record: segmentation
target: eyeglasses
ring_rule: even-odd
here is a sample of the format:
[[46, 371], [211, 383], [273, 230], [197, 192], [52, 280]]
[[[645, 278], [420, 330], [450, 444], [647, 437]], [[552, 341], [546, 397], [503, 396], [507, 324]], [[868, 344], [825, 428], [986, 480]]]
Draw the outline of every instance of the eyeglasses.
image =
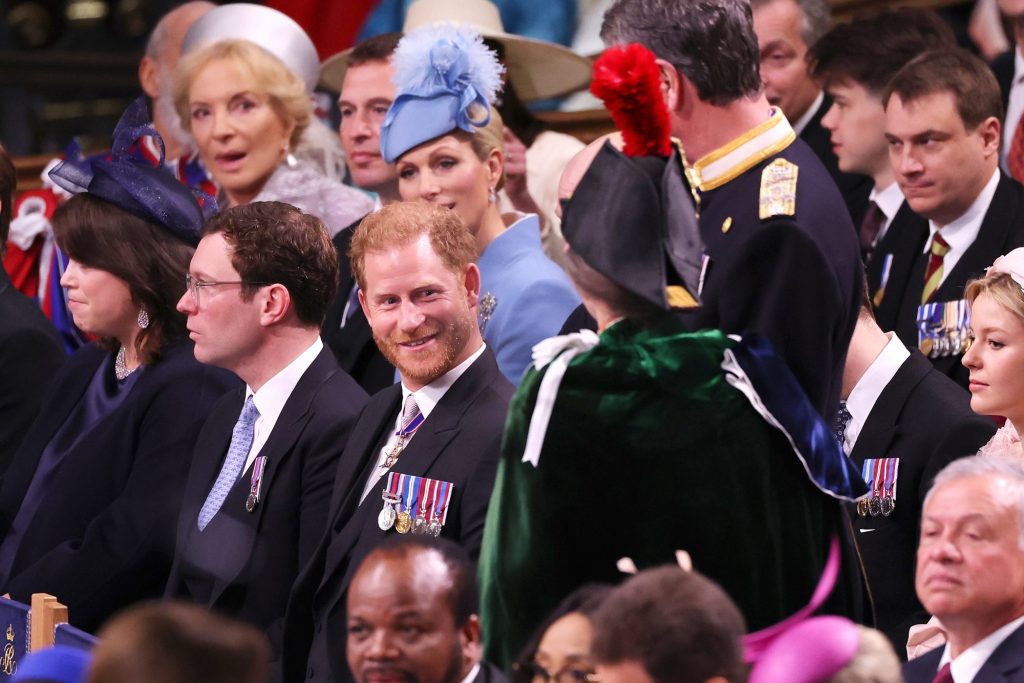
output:
[[260, 287], [268, 285], [272, 283], [249, 281], [205, 281], [193, 278], [190, 274], [186, 274], [186, 287], [197, 307], [200, 306], [200, 289], [208, 287], [227, 285], [246, 286]]
[[[520, 668], [528, 675], [532, 683], [599, 683], [600, 679], [595, 672], [578, 663], [569, 663], [556, 672], [550, 672], [535, 661]], [[516, 665], [517, 670], [520, 665]]]

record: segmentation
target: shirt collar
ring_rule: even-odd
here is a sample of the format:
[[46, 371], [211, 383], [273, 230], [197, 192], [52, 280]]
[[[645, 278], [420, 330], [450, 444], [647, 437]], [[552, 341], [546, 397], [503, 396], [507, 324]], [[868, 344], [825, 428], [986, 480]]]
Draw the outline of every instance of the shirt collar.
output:
[[874, 201], [885, 216], [887, 221], [891, 221], [903, 203], [905, 198], [897, 182], [893, 181], [884, 189], [879, 191], [877, 186], [872, 189], [868, 200]]
[[475, 679], [479, 672], [481, 664], [478, 661], [472, 668], [465, 678], [460, 683], [471, 683]]
[[759, 163], [785, 149], [796, 139], [796, 134], [782, 112], [777, 108], [771, 107], [768, 119], [730, 142], [704, 156], [685, 170], [691, 186], [703, 191], [712, 190], [729, 182]]
[[955, 683], [968, 682], [973, 681], [977, 674], [995, 650], [1013, 633], [1024, 624], [1024, 615], [998, 629], [980, 641], [965, 650], [955, 660], [951, 657], [949, 643], [945, 647], [939, 665], [940, 670], [947, 662], [951, 664], [950, 669]]
[[982, 222], [996, 191], [1000, 177], [1000, 172], [997, 168], [978, 196], [964, 214], [941, 228], [930, 219], [929, 224], [930, 234], [922, 252], [927, 253], [931, 247], [932, 237], [941, 230], [943, 238], [949, 245], [951, 251], [962, 252], [967, 249], [977, 236]]
[[888, 332], [889, 341], [876, 358], [868, 367], [849, 395], [846, 406], [851, 415], [847, 428], [848, 440], [851, 426], [855, 425], [856, 434], [860, 431], [882, 391], [886, 387], [911, 353], [895, 334]]
[[824, 102], [824, 92], [820, 90], [818, 95], [807, 110], [792, 125], [793, 129], [797, 135], [801, 135], [804, 130], [816, 114]]
[[268, 434], [272, 430], [285, 404], [302, 376], [323, 349], [323, 343], [318, 335], [313, 343], [289, 364], [271, 378], [255, 392], [247, 385], [246, 390], [246, 397], [253, 396], [253, 400]]
[[431, 383], [415, 391], [409, 390], [402, 382], [403, 406], [411, 393], [414, 397], [419, 410], [426, 419], [448, 390], [482, 354], [486, 347], [486, 343], [481, 343], [480, 347], [468, 358]]

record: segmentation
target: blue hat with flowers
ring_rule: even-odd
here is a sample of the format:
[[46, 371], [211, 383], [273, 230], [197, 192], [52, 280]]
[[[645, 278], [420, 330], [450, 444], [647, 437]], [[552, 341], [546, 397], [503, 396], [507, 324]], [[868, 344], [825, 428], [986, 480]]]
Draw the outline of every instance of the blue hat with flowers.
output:
[[490, 119], [490, 106], [501, 87], [503, 69], [495, 53], [485, 46], [480, 35], [466, 28], [450, 24], [436, 24], [421, 28], [406, 35], [399, 44], [393, 57], [395, 72], [393, 80], [398, 92], [382, 124], [380, 135], [382, 157], [390, 164], [412, 148], [457, 129], [474, 134], [476, 128], [486, 126]]

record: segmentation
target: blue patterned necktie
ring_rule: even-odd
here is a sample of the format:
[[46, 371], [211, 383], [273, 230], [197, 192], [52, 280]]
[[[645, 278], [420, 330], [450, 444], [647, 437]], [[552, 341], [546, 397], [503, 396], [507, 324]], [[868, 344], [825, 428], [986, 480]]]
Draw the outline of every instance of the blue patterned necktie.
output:
[[832, 425], [834, 437], [841, 447], [845, 447], [846, 439], [845, 430], [852, 416], [846, 406], [846, 401], [841, 401], [839, 408], [833, 418]]
[[259, 412], [253, 402], [251, 394], [246, 400], [240, 415], [232, 432], [232, 437], [224, 462], [216, 480], [200, 511], [198, 519], [198, 528], [202, 532], [220, 509], [230, 490], [241, 474], [253, 441], [255, 423], [259, 416]]

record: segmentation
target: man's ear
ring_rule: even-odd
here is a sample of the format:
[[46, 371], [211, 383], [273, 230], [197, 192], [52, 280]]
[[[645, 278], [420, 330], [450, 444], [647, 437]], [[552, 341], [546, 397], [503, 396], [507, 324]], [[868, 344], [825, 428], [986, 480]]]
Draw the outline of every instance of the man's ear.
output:
[[989, 117], [980, 123], [977, 130], [982, 139], [986, 154], [986, 157], [992, 154], [998, 154], [1001, 138], [1001, 125], [999, 121], [996, 117]]
[[160, 92], [160, 78], [158, 65], [154, 59], [147, 55], [143, 57], [139, 64], [138, 71], [138, 75], [141, 87], [148, 97], [155, 98]]
[[260, 325], [267, 326], [276, 324], [286, 317], [292, 307], [290, 293], [284, 285], [276, 283], [262, 288], [261, 292], [256, 295], [261, 296], [260, 313]]
[[367, 303], [366, 297], [363, 290], [360, 287], [357, 291], [357, 295], [360, 306], [368, 322], [372, 321], [371, 313]]
[[463, 656], [476, 663], [482, 658], [482, 647], [480, 623], [478, 615], [474, 614], [467, 619], [465, 624], [461, 627], [459, 632], [460, 642], [462, 648]]
[[661, 90], [667, 106], [670, 112], [674, 112], [681, 108], [683, 101], [683, 86], [682, 77], [674, 66], [669, 62], [660, 58], [655, 60], [659, 70], [659, 79]]
[[479, 300], [481, 281], [481, 276], [478, 266], [474, 263], [470, 263], [467, 267], [464, 276], [464, 284], [466, 291], [468, 305], [472, 308], [476, 306]]

